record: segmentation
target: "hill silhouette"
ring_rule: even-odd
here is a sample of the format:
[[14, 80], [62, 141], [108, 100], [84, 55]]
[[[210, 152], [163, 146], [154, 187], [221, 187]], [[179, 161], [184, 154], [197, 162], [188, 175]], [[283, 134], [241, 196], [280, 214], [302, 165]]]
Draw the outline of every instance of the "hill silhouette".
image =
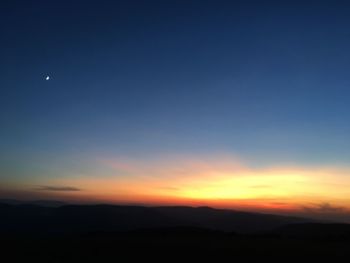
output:
[[261, 231], [267, 231], [284, 225], [309, 222], [314, 222], [310, 219], [265, 214], [242, 212], [230, 210], [216, 209], [205, 207], [153, 207], [131, 206], [97, 205], [67, 205], [56, 207], [41, 206], [32, 204], [22, 204], [16, 205], [4, 204], [0, 204], [0, 214], [5, 215], [0, 226], [0, 232], [44, 233], [92, 232], [100, 231], [109, 232], [115, 232], [130, 231], [139, 229], [156, 228], [183, 227], [196, 227], [228, 232], [249, 233]]
[[322, 224], [309, 219], [218, 209], [206, 207], [154, 207], [99, 205], [68, 205], [52, 207], [29, 204], [7, 204], [1, 203], [0, 208], [1, 219], [0, 226], [0, 246], [2, 250], [1, 259], [5, 262], [111, 262], [141, 260], [163, 261], [202, 260], [252, 260], [272, 259], [280, 261], [292, 261], [311, 256], [314, 259], [340, 259], [350, 256], [350, 224]]
[[0, 204], [7, 204], [18, 205], [22, 204], [31, 205], [35, 205], [49, 207], [59, 207], [65, 205], [67, 205], [67, 203], [61, 201], [53, 200], [40, 200], [26, 201], [22, 201], [14, 199], [0, 199]]
[[345, 239], [350, 239], [350, 224], [336, 223], [304, 223], [300, 224], [293, 224], [284, 226], [277, 228], [269, 233], [282, 237], [295, 237], [301, 238], [324, 239], [338, 239], [336, 240]]

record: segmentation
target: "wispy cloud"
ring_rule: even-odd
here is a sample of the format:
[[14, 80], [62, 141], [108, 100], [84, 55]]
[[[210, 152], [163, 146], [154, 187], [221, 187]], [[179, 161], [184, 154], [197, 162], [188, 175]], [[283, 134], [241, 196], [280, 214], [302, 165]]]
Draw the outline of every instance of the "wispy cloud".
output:
[[35, 188], [35, 190], [42, 191], [64, 191], [62, 192], [69, 191], [67, 192], [76, 191], [81, 191], [81, 189], [76, 187], [68, 186], [49, 186], [45, 185], [43, 186], [39, 186]]
[[180, 189], [178, 187], [164, 186], [160, 186], [156, 188], [159, 189], [173, 191], [177, 191]]
[[346, 207], [340, 206], [336, 206], [326, 202], [311, 206], [303, 206], [302, 208], [305, 212], [312, 213], [339, 213], [346, 212]]
[[254, 185], [250, 187], [253, 188], [259, 189], [260, 187], [260, 189], [265, 188], [269, 188], [272, 186], [268, 185]]

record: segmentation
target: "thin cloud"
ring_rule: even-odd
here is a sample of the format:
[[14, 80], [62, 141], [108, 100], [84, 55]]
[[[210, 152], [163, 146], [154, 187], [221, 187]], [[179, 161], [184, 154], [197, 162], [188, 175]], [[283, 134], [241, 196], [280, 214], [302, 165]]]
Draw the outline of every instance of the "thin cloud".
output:
[[271, 188], [271, 186], [269, 185], [255, 185], [251, 186], [251, 188], [262, 189], [267, 188]]
[[172, 187], [168, 186], [170, 187], [166, 186], [159, 186], [161, 187], [157, 187], [157, 189], [168, 190], [173, 191], [177, 191], [180, 189], [177, 187]]
[[342, 213], [347, 211], [346, 207], [339, 206], [335, 206], [327, 202], [325, 202], [312, 207], [308, 206], [303, 206], [302, 208], [305, 212], [312, 213]]
[[81, 191], [81, 189], [76, 187], [68, 186], [40, 186], [36, 188], [36, 190], [41, 191], [59, 191], [68, 192]]

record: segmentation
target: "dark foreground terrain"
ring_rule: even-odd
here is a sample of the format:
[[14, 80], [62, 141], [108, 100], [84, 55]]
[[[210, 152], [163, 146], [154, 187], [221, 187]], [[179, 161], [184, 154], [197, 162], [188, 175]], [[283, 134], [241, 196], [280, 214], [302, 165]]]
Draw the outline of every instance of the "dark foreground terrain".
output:
[[218, 262], [224, 261], [235, 262], [250, 260], [261, 261], [267, 259], [281, 262], [305, 259], [315, 260], [328, 258], [337, 262], [350, 258], [350, 224], [324, 224], [305, 219], [256, 214], [207, 208], [169, 207], [156, 208], [109, 206], [73, 206], [47, 207], [35, 205], [15, 205], [1, 204], [0, 209], [0, 232], [1, 262], [129, 262], [137, 260], [166, 262], [195, 260], [195, 262], [207, 260]]

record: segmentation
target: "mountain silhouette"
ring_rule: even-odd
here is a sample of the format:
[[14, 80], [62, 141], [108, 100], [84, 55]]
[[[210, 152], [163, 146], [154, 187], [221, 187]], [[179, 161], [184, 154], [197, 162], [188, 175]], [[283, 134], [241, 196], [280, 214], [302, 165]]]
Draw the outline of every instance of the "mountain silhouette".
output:
[[27, 203], [8, 204], [0, 203], [0, 244], [3, 262], [119, 262], [131, 262], [135, 260], [170, 261], [194, 260], [199, 261], [211, 259], [218, 261], [235, 260], [252, 260], [272, 259], [280, 261], [293, 261], [310, 256], [314, 259], [341, 259], [350, 257], [350, 224], [326, 224], [303, 218], [244, 212], [206, 207], [188, 207], [184, 206], [164, 207], [123, 206], [105, 205], [65, 205], [57, 207], [43, 206]]
[[42, 200], [26, 201], [22, 201], [14, 199], [0, 199], [0, 204], [10, 204], [15, 205], [24, 204], [44, 206], [51, 207], [57, 207], [65, 205], [67, 205], [67, 203], [65, 202], [54, 200]]
[[350, 224], [338, 223], [302, 223], [300, 224], [295, 224], [287, 225], [277, 228], [270, 232], [276, 235], [283, 237], [291, 237], [306, 238], [329, 239], [350, 239]]
[[96, 232], [100, 231], [113, 232], [131, 231], [141, 229], [179, 227], [195, 227], [227, 232], [249, 233], [269, 230], [286, 225], [299, 223], [314, 222], [310, 219], [264, 214], [243, 212], [205, 207], [187, 207], [183, 206], [169, 207], [116, 206], [114, 205], [65, 205], [57, 207], [41, 206], [34, 204], [22, 204], [16, 205], [4, 204], [0, 204], [0, 213], [5, 216], [2, 220], [0, 227], [0, 232], [53, 233], [82, 232]]

